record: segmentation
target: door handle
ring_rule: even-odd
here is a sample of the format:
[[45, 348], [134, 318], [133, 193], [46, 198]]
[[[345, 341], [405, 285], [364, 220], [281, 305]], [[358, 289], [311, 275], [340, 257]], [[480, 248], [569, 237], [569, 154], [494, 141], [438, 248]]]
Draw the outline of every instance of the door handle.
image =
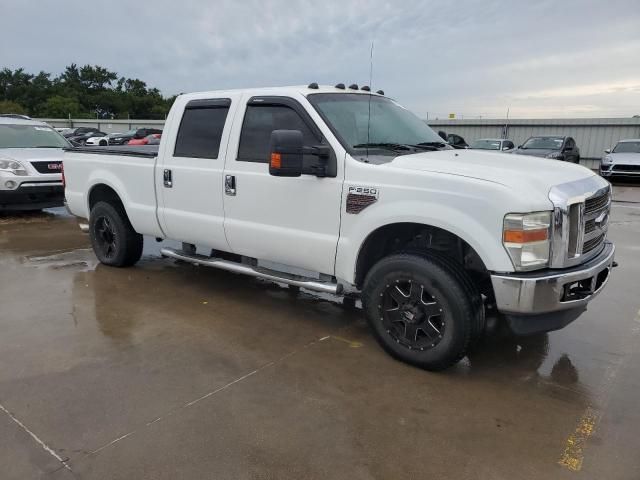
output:
[[225, 178], [225, 192], [227, 195], [234, 196], [236, 195], [236, 179], [234, 175], [226, 175]]
[[172, 179], [172, 171], [169, 169], [164, 169], [163, 176], [163, 182], [165, 187], [168, 188], [172, 188], [173, 184]]

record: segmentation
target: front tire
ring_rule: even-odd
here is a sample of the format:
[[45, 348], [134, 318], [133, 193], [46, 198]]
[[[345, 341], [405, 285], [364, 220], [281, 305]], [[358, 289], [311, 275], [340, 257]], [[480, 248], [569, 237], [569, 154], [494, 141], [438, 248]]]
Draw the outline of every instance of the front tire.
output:
[[481, 298], [462, 268], [436, 255], [401, 253], [384, 258], [374, 265], [366, 276], [362, 293], [363, 305], [367, 320], [377, 341], [392, 357], [430, 371], [440, 371], [453, 365], [464, 357], [476, 332], [482, 308]]
[[106, 202], [98, 202], [91, 210], [89, 221], [89, 232], [93, 249], [100, 262], [107, 265], [118, 267], [127, 267], [136, 263], [142, 255], [143, 243], [143, 237], [134, 230], [130, 223], [122, 206], [115, 206]]

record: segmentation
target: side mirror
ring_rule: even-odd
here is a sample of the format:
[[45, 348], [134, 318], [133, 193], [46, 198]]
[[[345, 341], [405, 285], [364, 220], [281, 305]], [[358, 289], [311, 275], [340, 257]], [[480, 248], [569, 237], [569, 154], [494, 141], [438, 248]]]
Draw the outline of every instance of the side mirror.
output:
[[609, 154], [611, 153], [611, 149], [609, 148], [607, 149], [605, 149], [604, 152], [605, 154]]
[[522, 145], [518, 145], [517, 148], [517, 149], [521, 149], [522, 147]]
[[297, 130], [275, 130], [271, 132], [270, 143], [270, 154], [269, 173], [274, 176], [291, 177], [297, 177], [301, 176], [303, 167], [303, 136], [301, 131]]

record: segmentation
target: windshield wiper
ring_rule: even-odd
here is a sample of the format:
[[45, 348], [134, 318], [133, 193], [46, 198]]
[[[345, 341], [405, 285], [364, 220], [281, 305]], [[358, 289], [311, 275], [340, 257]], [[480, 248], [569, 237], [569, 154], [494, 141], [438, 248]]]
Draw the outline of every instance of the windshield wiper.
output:
[[380, 148], [392, 150], [410, 150], [414, 147], [408, 145], [393, 143], [363, 143], [359, 144], [353, 146], [353, 148]]
[[427, 147], [444, 148], [447, 144], [443, 142], [421, 142], [413, 146], [422, 147]]

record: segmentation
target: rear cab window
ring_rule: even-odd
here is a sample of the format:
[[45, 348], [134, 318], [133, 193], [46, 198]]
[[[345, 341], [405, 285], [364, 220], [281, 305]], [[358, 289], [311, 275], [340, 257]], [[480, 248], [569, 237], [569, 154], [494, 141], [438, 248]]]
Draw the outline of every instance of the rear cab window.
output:
[[174, 157], [182, 157], [214, 159], [218, 158], [222, 135], [231, 103], [229, 98], [217, 99], [193, 100], [187, 103], [185, 107], [175, 142]]

